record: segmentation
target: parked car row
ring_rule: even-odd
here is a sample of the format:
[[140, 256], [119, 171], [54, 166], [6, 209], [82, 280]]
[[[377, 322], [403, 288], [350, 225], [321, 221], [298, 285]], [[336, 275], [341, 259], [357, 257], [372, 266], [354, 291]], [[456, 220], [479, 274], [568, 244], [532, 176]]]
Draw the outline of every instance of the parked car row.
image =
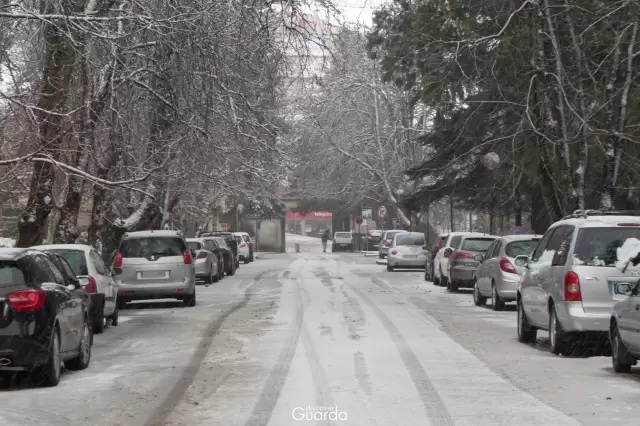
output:
[[[463, 287], [472, 287], [475, 306], [484, 306], [490, 299], [492, 310], [503, 310], [506, 303], [515, 302], [517, 311], [517, 333], [519, 342], [534, 343], [540, 330], [548, 335], [550, 352], [557, 355], [568, 355], [586, 347], [611, 357], [615, 372], [628, 372], [640, 358], [640, 266], [640, 212], [587, 210], [575, 212], [550, 226], [544, 235], [513, 235], [500, 237], [459, 232], [442, 235], [436, 243], [436, 247], [424, 251], [425, 280], [447, 287], [452, 293]], [[400, 233], [394, 237], [390, 245], [391, 250], [405, 255], [408, 250]], [[390, 253], [387, 270], [402, 265]]]
[[54, 386], [59, 382], [62, 361], [69, 370], [79, 370], [89, 367], [94, 333], [102, 333], [106, 324], [117, 327], [119, 312], [127, 303], [136, 300], [175, 298], [182, 301], [188, 308], [196, 305], [196, 279], [208, 285], [236, 272], [241, 260], [248, 263], [254, 260], [253, 242], [247, 233], [211, 233], [199, 238], [186, 238], [178, 231], [144, 231], [125, 233], [113, 258], [112, 267], [107, 267], [98, 252], [91, 246], [76, 244], [44, 245], [27, 248], [0, 248], [0, 374], [15, 373], [28, 373], [39, 385]]

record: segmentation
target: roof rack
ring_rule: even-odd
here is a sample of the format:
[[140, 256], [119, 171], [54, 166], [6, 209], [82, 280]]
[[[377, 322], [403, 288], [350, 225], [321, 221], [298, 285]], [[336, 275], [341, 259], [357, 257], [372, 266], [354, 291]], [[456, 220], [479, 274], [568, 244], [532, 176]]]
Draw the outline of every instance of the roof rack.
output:
[[589, 209], [587, 210], [576, 210], [570, 215], [563, 217], [562, 220], [574, 218], [586, 218], [590, 216], [640, 216], [640, 210], [601, 210]]

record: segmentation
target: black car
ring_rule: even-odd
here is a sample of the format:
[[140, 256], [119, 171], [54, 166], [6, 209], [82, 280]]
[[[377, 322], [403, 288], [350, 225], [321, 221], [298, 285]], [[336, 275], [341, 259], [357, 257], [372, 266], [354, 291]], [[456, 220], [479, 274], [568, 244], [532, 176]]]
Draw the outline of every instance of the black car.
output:
[[365, 248], [363, 248], [367, 251], [378, 251], [379, 247], [382, 237], [382, 231], [378, 230], [371, 230], [366, 233]]
[[220, 236], [216, 236], [211, 238], [217, 245], [222, 253], [224, 261], [224, 268], [225, 274], [230, 276], [235, 274], [237, 268], [236, 257], [233, 252], [231, 248], [227, 245], [227, 241], [224, 237]]
[[233, 232], [223, 231], [212, 231], [214, 232], [209, 232], [201, 235], [201, 238], [214, 237], [221, 237], [225, 240], [226, 244], [232, 251], [234, 255], [235, 265], [236, 270], [239, 266], [238, 243]]
[[34, 382], [46, 386], [54, 386], [59, 383], [62, 361], [68, 370], [81, 370], [87, 368], [90, 362], [93, 335], [89, 318], [89, 298], [78, 283], [68, 281], [50, 256], [44, 253], [28, 249], [0, 249], [0, 374], [29, 373]]

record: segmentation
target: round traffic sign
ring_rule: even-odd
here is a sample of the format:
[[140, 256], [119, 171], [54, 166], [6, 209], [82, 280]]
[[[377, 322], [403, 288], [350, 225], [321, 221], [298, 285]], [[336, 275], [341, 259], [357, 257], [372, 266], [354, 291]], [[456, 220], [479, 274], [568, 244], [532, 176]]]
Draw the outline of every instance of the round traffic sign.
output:
[[378, 209], [378, 217], [381, 218], [386, 218], [387, 212], [386, 207], [384, 206], [380, 206]]
[[363, 222], [363, 218], [361, 216], [357, 216], [359, 217], [356, 217], [355, 222], [356, 220], [356, 224], [361, 225]]

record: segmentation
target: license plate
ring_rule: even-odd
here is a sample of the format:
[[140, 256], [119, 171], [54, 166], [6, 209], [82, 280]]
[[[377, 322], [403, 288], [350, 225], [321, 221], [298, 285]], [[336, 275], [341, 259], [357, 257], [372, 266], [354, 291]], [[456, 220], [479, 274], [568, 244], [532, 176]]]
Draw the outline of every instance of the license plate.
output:
[[168, 271], [143, 271], [145, 272], [140, 272], [140, 277], [143, 279], [162, 278], [166, 278], [168, 275]]
[[408, 255], [404, 256], [405, 258], [412, 259], [417, 258], [417, 255]]

